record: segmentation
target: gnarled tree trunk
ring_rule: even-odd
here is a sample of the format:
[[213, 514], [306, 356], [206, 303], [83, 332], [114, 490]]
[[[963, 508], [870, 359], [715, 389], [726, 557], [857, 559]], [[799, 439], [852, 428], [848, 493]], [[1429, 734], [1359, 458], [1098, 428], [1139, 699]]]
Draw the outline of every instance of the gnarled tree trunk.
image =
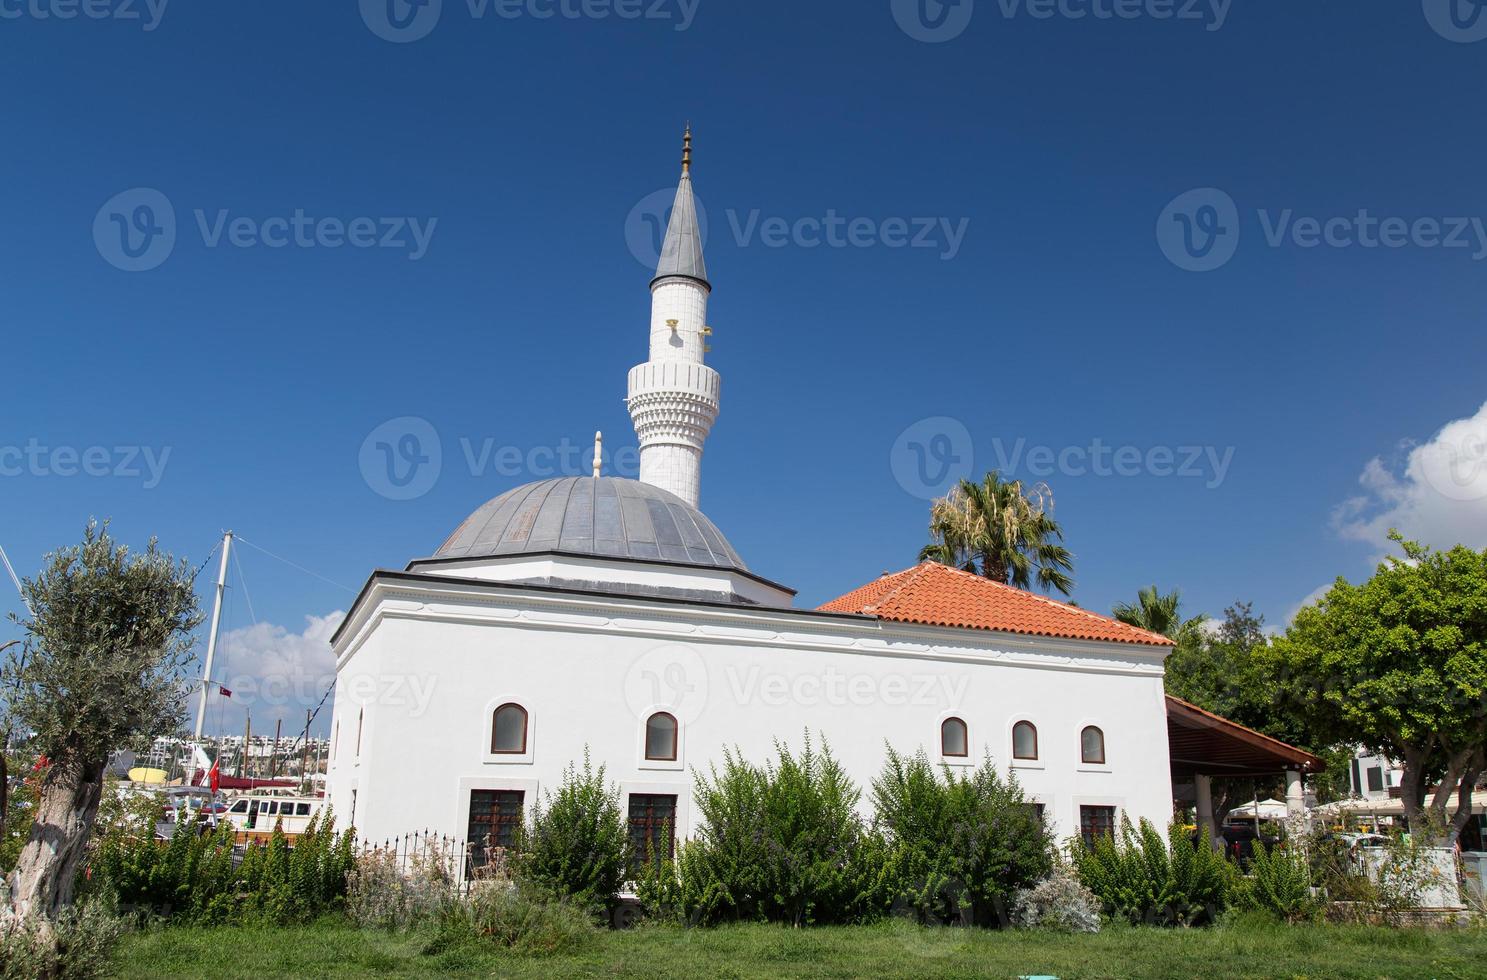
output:
[[1473, 794], [1476, 783], [1487, 766], [1487, 750], [1477, 747], [1454, 752], [1447, 760], [1446, 769], [1434, 794], [1430, 795], [1426, 777], [1427, 753], [1418, 750], [1405, 752], [1405, 766], [1401, 797], [1404, 813], [1412, 834], [1417, 835], [1434, 846], [1453, 847], [1471, 816]]
[[46, 774], [38, 800], [33, 828], [12, 875], [11, 900], [13, 913], [23, 917], [35, 915], [53, 919], [71, 902], [74, 881], [85, 852], [101, 801], [104, 764], [70, 765], [54, 764]]

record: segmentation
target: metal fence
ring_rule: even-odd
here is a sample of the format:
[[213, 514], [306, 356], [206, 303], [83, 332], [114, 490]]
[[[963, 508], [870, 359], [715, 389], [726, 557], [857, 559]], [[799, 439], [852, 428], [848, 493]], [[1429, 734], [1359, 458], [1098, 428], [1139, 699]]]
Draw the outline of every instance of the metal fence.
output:
[[504, 848], [488, 846], [484, 841], [473, 841], [425, 830], [379, 841], [363, 839], [357, 843], [357, 856], [373, 856], [387, 860], [403, 875], [441, 876], [464, 887], [474, 880], [499, 874], [505, 866]]

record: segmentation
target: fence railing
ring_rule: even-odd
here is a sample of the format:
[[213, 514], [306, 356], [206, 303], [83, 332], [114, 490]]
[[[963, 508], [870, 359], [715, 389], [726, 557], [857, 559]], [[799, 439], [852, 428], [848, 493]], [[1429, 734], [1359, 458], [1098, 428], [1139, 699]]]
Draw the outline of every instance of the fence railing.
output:
[[427, 876], [439, 875], [463, 887], [478, 878], [495, 874], [505, 866], [505, 848], [489, 846], [484, 840], [475, 841], [423, 830], [377, 841], [363, 838], [357, 845], [358, 856], [376, 856], [388, 861], [404, 876], [420, 875]]

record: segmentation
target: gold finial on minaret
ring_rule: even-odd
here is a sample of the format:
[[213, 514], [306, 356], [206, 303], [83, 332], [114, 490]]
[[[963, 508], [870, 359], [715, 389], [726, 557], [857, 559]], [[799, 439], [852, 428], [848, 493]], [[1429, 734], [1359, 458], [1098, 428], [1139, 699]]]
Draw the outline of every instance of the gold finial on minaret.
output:
[[692, 134], [689, 121], [688, 121], [684, 135], [683, 172], [684, 175], [689, 174], [692, 160]]

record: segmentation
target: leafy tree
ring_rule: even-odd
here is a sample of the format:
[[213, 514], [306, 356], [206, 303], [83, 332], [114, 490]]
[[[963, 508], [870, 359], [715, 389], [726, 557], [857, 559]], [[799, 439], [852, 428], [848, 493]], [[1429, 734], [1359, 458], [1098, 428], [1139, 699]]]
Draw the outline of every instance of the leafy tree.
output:
[[1263, 666], [1253, 654], [1267, 646], [1263, 617], [1254, 614], [1250, 603], [1239, 602], [1225, 610], [1223, 618], [1210, 633], [1200, 629], [1178, 631], [1173, 652], [1166, 662], [1166, 689], [1168, 693], [1227, 718], [1286, 741], [1294, 741], [1294, 732], [1281, 734], [1279, 730], [1291, 723], [1264, 692]]
[[[1254, 613], [1252, 603], [1238, 602], [1225, 610], [1223, 618], [1210, 629], [1181, 631], [1166, 665], [1165, 685], [1167, 693], [1284, 742], [1306, 749], [1324, 759], [1325, 770], [1309, 777], [1309, 785], [1323, 803], [1346, 795], [1349, 747], [1336, 744], [1333, 735], [1313, 727], [1309, 718], [1286, 704], [1268, 658], [1269, 642], [1262, 615]], [[1282, 795], [1285, 788], [1278, 777], [1270, 785], [1250, 778], [1232, 779], [1214, 778], [1214, 813], [1221, 820], [1235, 804], [1262, 797]]]
[[30, 618], [16, 620], [26, 632], [21, 655], [4, 664], [6, 706], [37, 752], [48, 759], [35, 810], [36, 820], [11, 879], [14, 912], [55, 918], [71, 900], [73, 882], [100, 805], [109, 753], [175, 729], [181, 721], [185, 687], [181, 683], [194, 632], [201, 620], [190, 567], [159, 551], [153, 539], [144, 553], [134, 555], [111, 539], [105, 527], [90, 521], [81, 543], [50, 555], [40, 577], [22, 583]]
[[1336, 741], [1359, 744], [1403, 762], [1402, 803], [1413, 834], [1436, 843], [1451, 846], [1470, 817], [1473, 787], [1487, 765], [1487, 554], [1459, 546], [1439, 553], [1392, 532], [1404, 555], [1387, 559], [1370, 580], [1356, 586], [1340, 578], [1318, 605], [1302, 609], [1287, 634], [1270, 649], [1270, 666], [1288, 706]]
[[1003, 481], [997, 471], [990, 471], [979, 484], [965, 479], [945, 497], [932, 504], [930, 526], [931, 543], [921, 550], [920, 558], [979, 573], [989, 579], [1029, 590], [1034, 580], [1043, 591], [1072, 594], [1073, 555], [1062, 545], [1062, 527], [1052, 518], [1053, 500], [1049, 487], [1041, 484], [1026, 490], [1020, 481]]
[[1180, 591], [1174, 590], [1165, 594], [1158, 593], [1157, 586], [1153, 585], [1140, 590], [1136, 604], [1118, 603], [1113, 610], [1114, 617], [1121, 622], [1163, 635], [1176, 642], [1180, 640], [1196, 640], [1207, 618], [1203, 613], [1184, 621], [1180, 614]]

